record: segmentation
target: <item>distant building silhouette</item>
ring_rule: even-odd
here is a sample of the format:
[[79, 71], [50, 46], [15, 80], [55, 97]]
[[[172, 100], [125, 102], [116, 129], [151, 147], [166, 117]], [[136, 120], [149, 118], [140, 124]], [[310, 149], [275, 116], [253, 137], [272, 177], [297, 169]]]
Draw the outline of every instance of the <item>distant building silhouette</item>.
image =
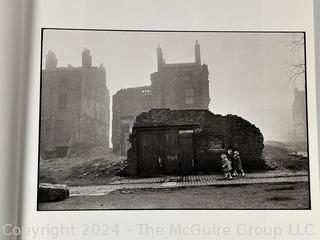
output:
[[57, 67], [57, 60], [56, 55], [50, 50], [46, 56], [46, 67], [42, 71], [41, 88], [41, 123], [40, 146], [41, 156], [45, 158], [58, 157], [64, 157], [71, 153], [97, 146], [109, 147], [109, 109], [110, 101], [109, 92], [106, 83], [106, 75], [105, 68], [101, 65], [97, 67], [92, 66], [92, 58], [88, 49], [84, 49], [82, 53], [82, 67], [73, 67], [69, 64], [68, 67]]
[[295, 137], [296, 141], [301, 142], [306, 142], [307, 140], [307, 127], [306, 122], [307, 124], [306, 117], [306, 100], [305, 91], [301, 90], [299, 90], [296, 88], [294, 92], [294, 101], [292, 107], [293, 116], [295, 132]]

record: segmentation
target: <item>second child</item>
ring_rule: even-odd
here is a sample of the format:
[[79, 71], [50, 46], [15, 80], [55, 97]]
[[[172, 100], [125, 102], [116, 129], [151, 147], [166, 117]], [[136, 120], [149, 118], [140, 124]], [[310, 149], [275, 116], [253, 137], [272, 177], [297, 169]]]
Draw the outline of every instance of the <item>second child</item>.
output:
[[221, 156], [222, 164], [222, 170], [225, 176], [225, 178], [230, 179], [232, 179], [231, 171], [232, 171], [231, 161], [228, 159], [226, 154], [222, 154]]

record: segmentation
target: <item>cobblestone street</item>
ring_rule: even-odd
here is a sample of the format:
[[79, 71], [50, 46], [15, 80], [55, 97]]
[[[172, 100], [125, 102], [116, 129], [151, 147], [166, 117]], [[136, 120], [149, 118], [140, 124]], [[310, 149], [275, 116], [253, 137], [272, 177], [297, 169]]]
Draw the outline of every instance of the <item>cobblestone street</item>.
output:
[[109, 183], [111, 184], [95, 186], [90, 186], [70, 187], [70, 196], [93, 196], [106, 195], [113, 191], [121, 189], [123, 190], [148, 189], [161, 189], [172, 188], [195, 187], [205, 186], [232, 185], [252, 184], [275, 183], [283, 183], [308, 182], [308, 176], [302, 172], [298, 172], [294, 174], [276, 174], [270, 173], [266, 174], [262, 173], [248, 174], [244, 178], [240, 177], [230, 180], [225, 180], [222, 175], [203, 175], [180, 177], [164, 177], [152, 178], [130, 179], [115, 179]]

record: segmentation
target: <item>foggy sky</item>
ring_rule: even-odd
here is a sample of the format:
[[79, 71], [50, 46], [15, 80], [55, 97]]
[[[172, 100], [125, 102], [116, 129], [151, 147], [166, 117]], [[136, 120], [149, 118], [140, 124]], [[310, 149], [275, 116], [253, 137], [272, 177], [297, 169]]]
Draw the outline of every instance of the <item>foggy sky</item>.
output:
[[50, 49], [55, 53], [58, 59], [58, 67], [70, 64], [76, 67], [81, 65], [81, 53], [84, 47], [91, 51], [93, 66], [99, 66], [102, 62], [106, 69], [107, 86], [111, 96], [121, 88], [151, 85], [150, 74], [157, 71], [156, 52], [157, 44], [161, 45], [166, 63], [185, 62], [194, 62], [194, 44], [197, 39], [200, 43], [202, 63], [208, 64], [210, 88], [210, 111], [224, 115], [229, 113], [238, 115], [250, 121], [259, 127], [264, 136], [265, 140], [284, 140], [287, 133], [293, 129], [291, 109], [293, 98], [293, 88], [288, 86], [290, 74], [287, 63], [288, 55], [288, 40], [293, 35], [289, 33], [208, 33], [142, 32], [77, 31], [45, 30], [43, 41], [43, 66], [45, 66], [45, 56]]

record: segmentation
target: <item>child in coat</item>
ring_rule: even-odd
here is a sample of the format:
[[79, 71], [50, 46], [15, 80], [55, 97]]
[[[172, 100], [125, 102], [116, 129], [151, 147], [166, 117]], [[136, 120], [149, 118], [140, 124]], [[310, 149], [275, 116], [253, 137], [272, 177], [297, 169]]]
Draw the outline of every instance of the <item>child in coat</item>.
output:
[[232, 171], [231, 161], [228, 159], [226, 154], [222, 154], [221, 156], [222, 164], [222, 170], [225, 176], [225, 178], [232, 179], [231, 171]]
[[240, 172], [244, 178], [245, 174], [242, 167], [242, 164], [239, 152], [238, 151], [234, 151], [234, 167], [235, 169], [233, 170]]
[[226, 153], [228, 159], [229, 159], [230, 162], [231, 160], [231, 165], [233, 172], [232, 176], [234, 177], [237, 176], [237, 172], [235, 167], [235, 163], [234, 154], [232, 149], [228, 149], [227, 151], [227, 155]]

